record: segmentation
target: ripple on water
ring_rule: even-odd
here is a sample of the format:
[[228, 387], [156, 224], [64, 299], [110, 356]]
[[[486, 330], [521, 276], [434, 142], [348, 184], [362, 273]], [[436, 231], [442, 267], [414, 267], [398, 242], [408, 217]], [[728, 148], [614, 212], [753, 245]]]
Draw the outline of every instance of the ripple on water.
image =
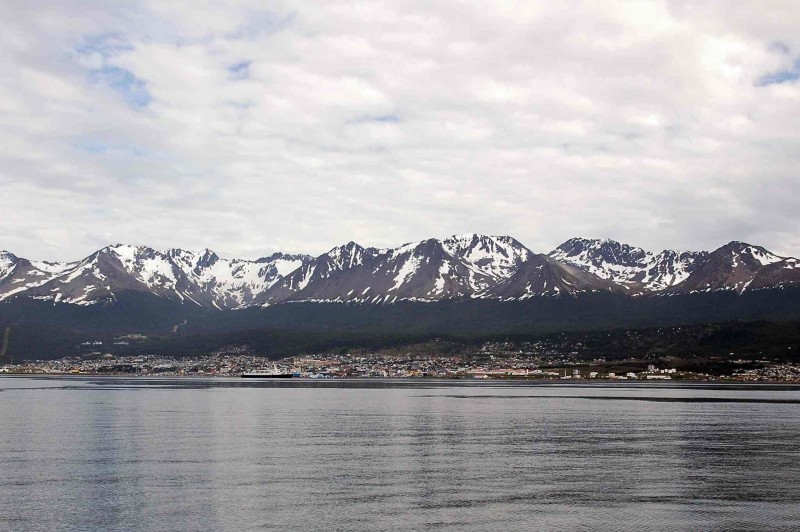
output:
[[569, 529], [574, 530], [800, 529], [800, 393], [796, 388], [471, 385], [440, 383], [292, 383], [245, 385], [233, 380], [15, 379], [0, 381], [4, 402], [0, 412], [0, 491], [0, 529], [90, 529], [465, 530]]

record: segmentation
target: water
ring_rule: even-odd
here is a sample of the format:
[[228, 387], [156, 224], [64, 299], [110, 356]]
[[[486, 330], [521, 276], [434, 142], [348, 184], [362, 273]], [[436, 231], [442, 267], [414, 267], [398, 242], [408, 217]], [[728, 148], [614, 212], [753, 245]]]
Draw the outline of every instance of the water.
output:
[[244, 382], [234, 379], [0, 378], [0, 530], [522, 530], [727, 530], [800, 529], [800, 388], [642, 385], [560, 385], [413, 381], [318, 381]]

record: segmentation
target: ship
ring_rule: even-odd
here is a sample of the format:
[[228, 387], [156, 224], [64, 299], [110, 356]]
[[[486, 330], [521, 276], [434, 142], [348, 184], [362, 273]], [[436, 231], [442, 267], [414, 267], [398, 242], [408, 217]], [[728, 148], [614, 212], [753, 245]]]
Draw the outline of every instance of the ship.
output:
[[285, 372], [278, 369], [277, 366], [273, 365], [273, 369], [265, 371], [255, 371], [242, 373], [241, 376], [243, 378], [262, 378], [266, 379], [279, 378], [291, 378], [295, 375], [289, 372]]

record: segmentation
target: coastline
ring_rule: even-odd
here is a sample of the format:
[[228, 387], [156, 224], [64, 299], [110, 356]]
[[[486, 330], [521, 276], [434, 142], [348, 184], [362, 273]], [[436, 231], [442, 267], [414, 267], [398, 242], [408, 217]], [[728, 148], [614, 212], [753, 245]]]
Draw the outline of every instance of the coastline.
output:
[[22, 378], [45, 379], [92, 379], [125, 380], [156, 380], [160, 381], [189, 380], [209, 381], [214, 380], [247, 384], [278, 383], [291, 386], [292, 383], [315, 384], [354, 383], [385, 383], [389, 384], [420, 383], [481, 386], [516, 385], [604, 386], [609, 385], [623, 387], [679, 388], [697, 386], [717, 386], [729, 388], [738, 386], [757, 387], [800, 387], [800, 380], [760, 380], [746, 381], [730, 379], [684, 379], [662, 380], [632, 379], [624, 380], [599, 378], [591, 379], [512, 378], [478, 378], [434, 377], [417, 376], [411, 377], [380, 377], [352, 376], [323, 378], [305, 377], [294, 377], [290, 379], [242, 379], [240, 375], [209, 375], [205, 374], [179, 375], [171, 375], [88, 373], [0, 373], [0, 378], [18, 379]]

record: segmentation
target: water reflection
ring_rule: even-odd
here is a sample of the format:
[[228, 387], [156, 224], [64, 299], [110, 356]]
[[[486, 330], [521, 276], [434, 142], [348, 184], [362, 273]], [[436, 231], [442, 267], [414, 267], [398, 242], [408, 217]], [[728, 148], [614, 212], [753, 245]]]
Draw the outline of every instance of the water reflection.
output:
[[414, 530], [432, 528], [452, 530], [554, 529], [725, 529], [792, 528], [800, 525], [800, 414], [794, 403], [800, 402], [798, 387], [598, 386], [562, 386], [419, 381], [243, 382], [233, 379], [0, 379], [0, 453], [4, 466], [0, 482], [0, 529], [147, 529]]

